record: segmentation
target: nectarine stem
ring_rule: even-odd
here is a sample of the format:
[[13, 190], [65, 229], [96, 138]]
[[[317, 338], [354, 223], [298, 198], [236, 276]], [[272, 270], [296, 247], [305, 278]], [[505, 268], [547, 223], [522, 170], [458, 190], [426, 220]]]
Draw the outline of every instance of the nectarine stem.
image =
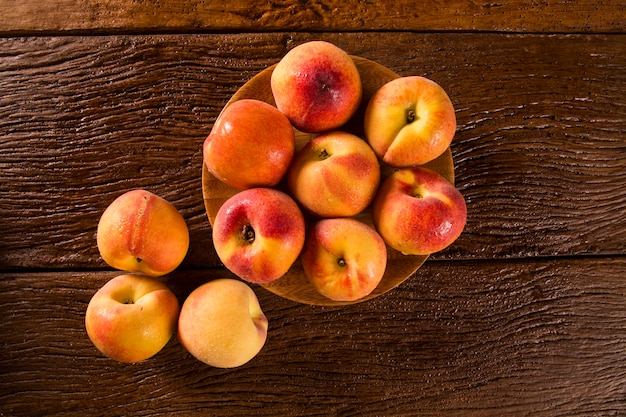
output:
[[320, 160], [324, 160], [330, 157], [330, 154], [325, 150], [327, 149], [322, 149], [319, 154], [318, 156]]
[[245, 224], [242, 230], [242, 239], [248, 242], [249, 243], [253, 243], [255, 239], [255, 232], [252, 226], [248, 224]]
[[337, 261], [338, 266], [342, 268], [346, 266], [347, 264], [347, 263], [344, 258], [339, 258]]
[[424, 198], [424, 194], [423, 191], [424, 191], [423, 187], [419, 186], [416, 186], [412, 187], [411, 194], [414, 198], [418, 198], [419, 199]]
[[406, 119], [407, 123], [412, 123], [416, 118], [416, 116], [415, 109], [411, 108], [408, 108], [406, 112]]

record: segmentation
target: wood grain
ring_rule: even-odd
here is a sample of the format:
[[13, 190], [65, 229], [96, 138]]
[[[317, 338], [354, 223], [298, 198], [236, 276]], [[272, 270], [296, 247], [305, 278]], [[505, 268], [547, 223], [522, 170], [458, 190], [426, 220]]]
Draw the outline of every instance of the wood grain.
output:
[[[626, 415], [626, 186], [626, 4], [617, 0], [479, 2], [459, 0], [423, 2], [372, 0], [322, 1], [162, 0], [0, 0], [0, 327], [0, 416], [320, 416], [613, 416]], [[84, 312], [93, 293], [116, 274], [101, 261], [94, 241], [99, 214], [116, 196], [131, 188], [146, 188], [174, 202], [190, 225], [191, 249], [181, 268], [163, 279], [182, 302], [193, 289], [210, 279], [233, 276], [221, 268], [214, 252], [201, 187], [201, 144], [224, 105], [248, 79], [279, 60], [291, 47], [311, 39], [326, 39], [354, 54], [377, 62], [400, 75], [424, 75], [440, 83], [454, 100], [459, 128], [452, 146], [456, 184], [467, 200], [469, 215], [466, 231], [452, 247], [433, 256], [402, 285], [372, 300], [349, 306], [309, 306], [290, 301], [253, 285], [270, 323], [269, 339], [259, 355], [240, 369], [222, 370], [205, 366], [186, 353], [175, 337], [157, 356], [136, 365], [122, 365], [100, 355], [84, 331]]]
[[[95, 245], [95, 232], [100, 213], [118, 195], [131, 188], [146, 188], [172, 201], [187, 219], [193, 243], [183, 266], [189, 268], [220, 265], [212, 246], [201, 190], [201, 145], [218, 113], [236, 90], [258, 72], [279, 60], [291, 46], [318, 36], [278, 34], [236, 34], [230, 35], [0, 38], [0, 248], [0, 269], [105, 268]], [[626, 211], [626, 189], [623, 174], [626, 168], [626, 62], [623, 55], [625, 35], [521, 35], [481, 34], [346, 33], [321, 36], [354, 54], [376, 61], [401, 75], [424, 75], [440, 83], [449, 93], [457, 110], [458, 130], [452, 146], [457, 185], [468, 201], [469, 220], [462, 238], [435, 258], [481, 258], [578, 255], [624, 255], [626, 232], [622, 214]]]
[[240, 0], [171, 0], [149, 1], [111, 0], [104, 1], [86, 0], [28, 0], [0, 2], [0, 35], [84, 33], [111, 33], [229, 31], [253, 32], [284, 31], [458, 31], [546, 32], [624, 32], [626, 7], [622, 2], [585, 0], [576, 2], [562, 1], [557, 2], [513, 0], [502, 2], [481, 2], [460, 0], [421, 2], [398, 0], [391, 4], [384, 0], [353, 0], [341, 2], [325, 0], [312, 3], [293, 0], [284, 0], [268, 2], [251, 2]]
[[[248, 364], [234, 370], [222, 370], [205, 366], [186, 353], [175, 337], [152, 359], [129, 366], [105, 359], [89, 342], [84, 329], [84, 311], [93, 293], [116, 273], [108, 272], [4, 273], [0, 282], [0, 307], [4, 317], [0, 322], [0, 415], [13, 416], [221, 415], [296, 416], [331, 415], [439, 415], [491, 416], [514, 415], [553, 416], [623, 415], [626, 411], [626, 308], [626, 259], [619, 258], [489, 261], [427, 261], [417, 274], [390, 293], [365, 303], [346, 307], [315, 307], [293, 303], [254, 286], [271, 325], [267, 342], [261, 353]], [[179, 271], [164, 279], [182, 302], [194, 287], [224, 274], [219, 270]]]

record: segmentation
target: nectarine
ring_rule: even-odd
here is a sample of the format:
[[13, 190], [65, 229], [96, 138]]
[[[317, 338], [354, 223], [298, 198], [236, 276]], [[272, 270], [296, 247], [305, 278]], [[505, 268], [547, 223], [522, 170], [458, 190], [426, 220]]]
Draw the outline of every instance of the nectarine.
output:
[[296, 128], [304, 132], [320, 132], [335, 129], [346, 123], [358, 109], [362, 96], [362, 86], [359, 72], [351, 57], [342, 49], [331, 43], [323, 41], [311, 41], [299, 45], [292, 49], [278, 62], [271, 75], [271, 89], [278, 109], [282, 111]]
[[323, 295], [330, 299], [337, 301], [356, 301], [370, 294], [377, 286], [383, 277], [387, 263], [387, 252], [385, 243], [380, 235], [371, 227], [366, 224], [352, 218], [322, 219], [315, 223], [308, 232], [301, 258], [304, 271], [312, 285]]
[[272, 282], [285, 274], [298, 257], [304, 243], [305, 233], [305, 226], [303, 214], [293, 199], [285, 193], [272, 188], [252, 188], [237, 193], [224, 202], [218, 211], [214, 220], [212, 233], [214, 246], [219, 258], [229, 270], [245, 281], [261, 284]]
[[405, 254], [426, 255], [442, 250], [454, 242], [460, 235], [466, 223], [467, 211], [465, 200], [459, 191], [449, 182], [435, 171], [422, 167], [415, 167], [397, 170], [383, 182], [373, 203], [372, 212], [375, 227], [389, 246]]
[[405, 167], [425, 164], [439, 156], [448, 148], [454, 136], [456, 128], [456, 118], [452, 102], [443, 88], [432, 80], [418, 76], [409, 76], [395, 79], [383, 85], [369, 100], [365, 113], [365, 137], [381, 160], [394, 167]]
[[257, 355], [264, 345], [267, 337], [268, 321], [261, 308], [255, 293], [248, 285], [235, 279], [221, 278], [204, 284], [192, 291], [183, 304], [178, 323], [178, 337], [182, 346], [201, 362], [220, 368], [229, 368], [241, 366]]
[[120, 362], [132, 363], [144, 360], [158, 353], [168, 342], [176, 329], [179, 312], [179, 304], [176, 297], [165, 284], [153, 278], [141, 275], [125, 274], [111, 279], [94, 294], [87, 307], [85, 318], [86, 330], [91, 341], [104, 355]]
[[376, 156], [368, 144], [360, 138], [349, 133], [338, 131], [332, 131], [316, 137], [310, 141], [296, 154], [287, 174], [289, 192], [306, 210], [320, 217], [347, 217], [356, 215], [365, 209], [373, 200], [380, 182], [380, 167]]
[[151, 276], [159, 276], [169, 273], [179, 266], [186, 255], [189, 245], [189, 234], [185, 220], [175, 207], [168, 201], [146, 190], [133, 190], [125, 193], [115, 199], [104, 211], [99, 221], [97, 229], [97, 246], [104, 261], [114, 268], [130, 272], [142, 272]]
[[265, 186], [270, 187], [278, 184], [286, 172], [295, 152], [295, 133], [287, 117], [275, 107], [263, 101], [252, 99], [243, 99], [229, 104], [219, 116], [203, 145], [203, 159], [208, 171], [225, 184], [241, 190], [249, 188]]

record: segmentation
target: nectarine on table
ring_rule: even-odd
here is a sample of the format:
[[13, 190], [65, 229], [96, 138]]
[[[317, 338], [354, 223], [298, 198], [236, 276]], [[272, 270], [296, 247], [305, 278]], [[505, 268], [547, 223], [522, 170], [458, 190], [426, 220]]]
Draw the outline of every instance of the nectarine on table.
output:
[[114, 268], [129, 272], [141, 272], [153, 277], [164, 275], [176, 269], [186, 256], [189, 245], [189, 232], [185, 221], [174, 205], [149, 191], [136, 189], [126, 192], [115, 199], [104, 211], [99, 221], [97, 229], [97, 246], [104, 261]]
[[227, 278], [220, 278], [201, 285], [192, 292], [183, 303], [178, 324], [178, 337], [182, 346], [201, 362], [218, 368], [231, 368], [241, 366], [249, 361], [258, 354], [264, 345], [267, 337], [268, 321], [262, 310], [255, 293], [248, 285], [238, 280]]
[[94, 294], [87, 307], [85, 318], [86, 330], [91, 341], [106, 356], [120, 362], [131, 363], [144, 360], [158, 353], [168, 342], [176, 329], [179, 315], [179, 303], [176, 297], [165, 284], [152, 277], [132, 274], [124, 274], [111, 279]]

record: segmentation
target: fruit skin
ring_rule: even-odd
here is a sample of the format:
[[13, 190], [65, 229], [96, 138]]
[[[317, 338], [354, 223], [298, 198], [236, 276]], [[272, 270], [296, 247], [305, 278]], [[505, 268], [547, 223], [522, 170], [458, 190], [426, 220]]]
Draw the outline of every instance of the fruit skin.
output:
[[288, 52], [278, 63], [273, 71], [270, 82], [277, 108], [285, 114], [296, 128], [304, 132], [319, 132], [333, 130], [346, 123], [357, 110], [362, 99], [362, 86], [359, 72], [351, 57], [342, 49], [331, 43], [323, 41], [311, 41], [299, 45]]
[[159, 276], [167, 274], [177, 268], [186, 256], [189, 246], [189, 233], [184, 218], [170, 202], [146, 190], [131, 190], [117, 197], [104, 211], [99, 221], [97, 231], [97, 246], [102, 257], [111, 267], [129, 272], [141, 272], [151, 276]]
[[385, 272], [387, 261], [387, 249], [381, 236], [371, 227], [360, 221], [351, 218], [321, 219], [309, 230], [301, 258], [304, 271], [312, 285], [323, 295], [330, 299], [337, 301], [356, 301], [368, 295], [377, 287]]
[[372, 206], [373, 221], [375, 226], [388, 245], [404, 254], [421, 255], [428, 255], [446, 248], [459, 237], [466, 223], [467, 211], [465, 200], [459, 191], [449, 182], [435, 171], [422, 167], [399, 169], [388, 177], [382, 184]]
[[220, 278], [201, 285], [192, 292], [183, 303], [178, 324], [178, 337], [181, 345], [197, 359], [211, 366], [222, 368], [231, 368], [240, 366], [251, 360], [263, 347], [267, 337], [268, 321], [253, 290], [243, 282], [227, 278]]
[[295, 133], [287, 117], [275, 107], [265, 102], [253, 99], [243, 99], [232, 103], [223, 110], [203, 144], [203, 160], [209, 172], [222, 182], [240, 190], [263, 186], [271, 187], [279, 183], [286, 172], [295, 152]]
[[368, 144], [360, 138], [346, 132], [332, 131], [316, 137], [310, 141], [296, 154], [287, 174], [289, 192], [306, 210], [320, 217], [346, 217], [355, 215], [361, 212], [372, 202], [380, 182], [380, 167], [376, 156]]
[[364, 118], [365, 137], [379, 158], [387, 164], [396, 167], [405, 167], [424, 164], [441, 155], [450, 146], [456, 130], [456, 118], [452, 102], [442, 87], [432, 80], [418, 76], [409, 76], [395, 79], [382, 86], [371, 98], [367, 105]]
[[158, 353], [168, 342], [176, 329], [179, 313], [179, 301], [166, 285], [154, 278], [141, 275], [125, 274], [111, 279], [94, 294], [87, 307], [85, 318], [86, 330], [91, 341], [104, 355], [119, 362], [130, 363], [144, 360]]
[[215, 248], [220, 259], [229, 270], [245, 281], [260, 284], [267, 284], [283, 276], [299, 256], [305, 239], [305, 224], [303, 214], [293, 199], [284, 192], [268, 188], [252, 188], [238, 193], [229, 198], [219, 209], [214, 220], [212, 235]]

